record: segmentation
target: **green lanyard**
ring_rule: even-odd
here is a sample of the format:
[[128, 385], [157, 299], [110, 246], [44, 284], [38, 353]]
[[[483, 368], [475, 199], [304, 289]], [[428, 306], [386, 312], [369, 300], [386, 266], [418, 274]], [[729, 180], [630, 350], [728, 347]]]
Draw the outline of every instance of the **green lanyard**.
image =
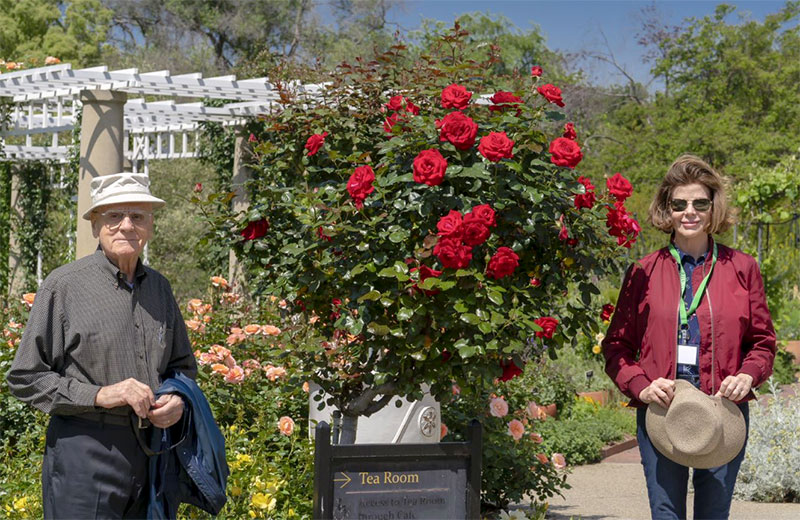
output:
[[678, 252], [673, 243], [670, 243], [669, 248], [672, 255], [675, 259], [679, 268], [681, 288], [681, 297], [679, 303], [679, 309], [681, 324], [681, 328], [688, 328], [688, 317], [695, 312], [699, 305], [714, 268], [717, 258], [718, 251], [716, 242], [714, 241], [711, 267], [699, 286], [687, 311], [684, 301], [684, 295], [686, 288], [687, 280], [686, 273], [684, 269]]

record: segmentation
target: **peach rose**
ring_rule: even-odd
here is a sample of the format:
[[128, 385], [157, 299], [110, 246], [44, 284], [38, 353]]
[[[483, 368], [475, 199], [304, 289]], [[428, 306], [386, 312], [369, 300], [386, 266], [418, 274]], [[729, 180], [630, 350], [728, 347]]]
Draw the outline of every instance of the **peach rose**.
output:
[[454, 383], [451, 388], [453, 396], [454, 395], [460, 395], [461, 391], [461, 389], [459, 385]]
[[278, 335], [282, 332], [279, 328], [272, 325], [265, 325], [261, 327], [262, 333], [265, 335], [276, 336]]
[[225, 375], [229, 372], [229, 368], [223, 364], [216, 363], [218, 364], [212, 364], [211, 366], [213, 373], [216, 373], [224, 376]]
[[539, 408], [537, 404], [533, 401], [532, 401], [527, 404], [525, 412], [530, 419], [535, 419], [539, 418]]
[[536, 456], [538, 460], [541, 464], [546, 465], [550, 462], [547, 456], [543, 453], [538, 453]]
[[197, 313], [200, 308], [201, 308], [203, 304], [202, 300], [197, 298], [194, 298], [189, 300], [187, 304], [187, 308], [190, 312]]
[[308, 381], [307, 381], [302, 384], [302, 389], [305, 393], [309, 393], [310, 391], [310, 386]]
[[191, 330], [203, 334], [205, 331], [205, 324], [200, 321], [192, 319], [193, 320], [186, 320], [185, 323], [187, 327]]
[[35, 297], [37, 293], [24, 293], [22, 297], [22, 302], [26, 304], [28, 308], [31, 308], [34, 302]]
[[59, 58], [51, 56], [47, 56], [45, 59], [45, 65], [53, 65], [61, 63], [61, 61]]
[[224, 365], [231, 369], [238, 365], [237, 364], [235, 359], [232, 355], [228, 355], [230, 356], [225, 357], [223, 361]]
[[282, 416], [279, 420], [278, 426], [279, 430], [283, 435], [290, 436], [293, 434], [295, 423], [291, 418], [287, 416]]
[[281, 299], [278, 303], [278, 306], [282, 309], [286, 309], [288, 304], [287, 303], [285, 299]]
[[18, 67], [17, 63], [13, 62], [6, 62], [5, 65], [7, 70], [9, 70], [9, 71], [17, 69]]
[[448, 433], [448, 428], [445, 423], [442, 422], [441, 424], [440, 431], [440, 440], [442, 440]]
[[234, 366], [225, 374], [224, 378], [225, 382], [239, 384], [243, 381], [245, 377], [243, 369], [239, 366]]
[[224, 360], [227, 357], [231, 355], [231, 351], [227, 348], [217, 344], [215, 344], [210, 347], [209, 351], [213, 353], [214, 355], [218, 356], [220, 360]]
[[517, 419], [514, 419], [509, 422], [508, 427], [509, 434], [516, 441], [520, 440], [524, 434], [525, 428], [522, 422]]
[[506, 401], [501, 397], [496, 397], [491, 399], [489, 405], [491, 415], [500, 418], [505, 417], [508, 413], [508, 405]]
[[530, 434], [530, 438], [534, 443], [538, 444], [542, 444], [543, 440], [542, 436], [539, 433], [533, 432]]
[[247, 324], [243, 329], [244, 333], [248, 335], [258, 334], [261, 330], [261, 326], [256, 324]]
[[209, 279], [211, 280], [211, 284], [215, 287], [219, 287], [223, 289], [228, 289], [229, 287], [228, 281], [224, 278], [220, 276], [213, 276]]
[[285, 377], [287, 373], [284, 367], [276, 367], [269, 364], [265, 369], [265, 374], [268, 379], [273, 382], [280, 378]]
[[551, 458], [553, 465], [556, 469], [564, 469], [566, 466], [566, 460], [563, 454], [558, 453], [554, 453]]
[[218, 363], [222, 360], [216, 355], [212, 353], [208, 352], [204, 352], [197, 356], [197, 360], [200, 365], [206, 365]]

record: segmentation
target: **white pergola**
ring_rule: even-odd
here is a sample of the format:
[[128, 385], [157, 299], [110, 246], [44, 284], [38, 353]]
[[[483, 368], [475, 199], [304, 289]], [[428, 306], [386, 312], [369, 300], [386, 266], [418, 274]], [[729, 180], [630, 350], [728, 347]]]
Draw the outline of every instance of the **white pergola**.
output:
[[[240, 126], [254, 116], [270, 112], [280, 93], [267, 78], [238, 80], [234, 75], [206, 78], [200, 73], [172, 75], [168, 70], [140, 73], [137, 69], [109, 70], [106, 66], [73, 70], [70, 64], [55, 65], [0, 74], [0, 97], [10, 98], [13, 103], [9, 121], [0, 131], [0, 161], [51, 161], [63, 164], [69, 161], [72, 133], [81, 120], [80, 164], [77, 214], [88, 208], [90, 181], [94, 177], [124, 170], [148, 172], [148, 160], [198, 157], [198, 131], [202, 122], [216, 122], [228, 126]], [[87, 223], [78, 219], [76, 258], [92, 253], [96, 246]], [[239, 136], [234, 152], [234, 185], [243, 183], [247, 175], [240, 158], [247, 141]], [[286, 86], [310, 99], [319, 97], [322, 86], [293, 83]], [[222, 107], [205, 106], [203, 101], [209, 99], [224, 100]], [[241, 192], [241, 197], [234, 204], [247, 205]]]

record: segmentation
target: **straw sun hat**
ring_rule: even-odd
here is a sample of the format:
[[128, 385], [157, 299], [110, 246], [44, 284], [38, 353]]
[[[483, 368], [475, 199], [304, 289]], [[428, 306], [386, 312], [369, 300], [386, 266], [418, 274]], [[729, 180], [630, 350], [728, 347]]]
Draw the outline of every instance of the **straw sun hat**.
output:
[[744, 445], [746, 434], [746, 427], [744, 417], [736, 404], [726, 398], [709, 396], [696, 388], [690, 383], [680, 379], [675, 381], [675, 390], [674, 397], [668, 409], [654, 403], [649, 404], [646, 414], [646, 429], [652, 443], [658, 451], [671, 460], [684, 466], [702, 469], [706, 469], [726, 464], [736, 457]]
[[90, 208], [81, 216], [88, 221], [93, 211], [99, 207], [113, 204], [135, 202], [147, 202], [152, 203], [154, 209], [165, 205], [165, 201], [151, 195], [149, 187], [149, 176], [141, 173], [122, 172], [93, 178], [90, 186], [92, 203]]

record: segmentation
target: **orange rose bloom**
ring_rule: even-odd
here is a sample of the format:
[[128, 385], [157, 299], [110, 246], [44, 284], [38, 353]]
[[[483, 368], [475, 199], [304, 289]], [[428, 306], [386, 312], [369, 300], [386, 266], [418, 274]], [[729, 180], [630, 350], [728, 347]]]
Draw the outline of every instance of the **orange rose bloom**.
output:
[[289, 416], [284, 416], [279, 419], [278, 427], [280, 432], [285, 435], [290, 436], [293, 434], [295, 423]]

